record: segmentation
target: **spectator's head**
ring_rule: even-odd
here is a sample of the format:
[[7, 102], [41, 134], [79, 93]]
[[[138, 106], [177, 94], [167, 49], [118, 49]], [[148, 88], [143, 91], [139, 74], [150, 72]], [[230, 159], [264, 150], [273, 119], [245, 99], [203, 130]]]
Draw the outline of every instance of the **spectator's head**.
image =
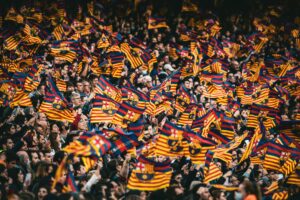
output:
[[203, 184], [199, 184], [195, 186], [194, 189], [193, 189], [197, 196], [198, 195], [201, 198], [199, 199], [208, 200], [209, 200], [211, 196], [208, 188], [207, 185]]
[[38, 151], [32, 151], [29, 153], [31, 164], [32, 167], [38, 165], [36, 164], [40, 161], [39, 154], [36, 152]]
[[88, 120], [87, 116], [82, 114], [80, 117], [80, 119], [78, 123], [78, 127], [77, 125], [78, 130], [87, 130], [88, 128]]
[[245, 198], [249, 195], [253, 195], [257, 198], [256, 199], [260, 200], [261, 199], [261, 195], [259, 186], [254, 182], [246, 181], [245, 181], [243, 183], [239, 185], [239, 191], [242, 197]]
[[11, 150], [14, 146], [14, 142], [11, 136], [7, 136], [3, 138], [2, 141], [2, 148], [5, 150]]
[[89, 94], [90, 94], [91, 90], [91, 86], [89, 82], [86, 80], [84, 81], [83, 82], [83, 89], [84, 93]]
[[80, 106], [81, 104], [81, 99], [80, 94], [79, 94], [75, 92], [73, 92], [71, 96], [71, 100], [74, 106]]
[[226, 200], [226, 197], [224, 192], [220, 190], [214, 190], [212, 193], [213, 200]]
[[27, 152], [23, 150], [22, 151], [18, 151], [17, 154], [17, 155], [19, 158], [20, 164], [24, 165], [25, 166], [29, 164], [30, 162], [29, 156]]
[[82, 81], [78, 81], [76, 85], [76, 88], [79, 93], [83, 93], [84, 90], [83, 83]]
[[49, 188], [46, 186], [42, 186], [44, 185], [41, 186], [38, 188], [37, 197], [38, 200], [42, 200], [47, 196], [49, 192]]
[[164, 70], [169, 74], [171, 74], [174, 70], [174, 68], [169, 64], [165, 64], [164, 66]]

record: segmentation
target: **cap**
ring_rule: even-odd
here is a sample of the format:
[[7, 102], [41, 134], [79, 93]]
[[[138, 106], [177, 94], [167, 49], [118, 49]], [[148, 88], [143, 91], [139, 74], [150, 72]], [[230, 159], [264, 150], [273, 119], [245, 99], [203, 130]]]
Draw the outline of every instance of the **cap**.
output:
[[174, 71], [174, 68], [169, 64], [165, 64], [164, 67], [165, 70]]

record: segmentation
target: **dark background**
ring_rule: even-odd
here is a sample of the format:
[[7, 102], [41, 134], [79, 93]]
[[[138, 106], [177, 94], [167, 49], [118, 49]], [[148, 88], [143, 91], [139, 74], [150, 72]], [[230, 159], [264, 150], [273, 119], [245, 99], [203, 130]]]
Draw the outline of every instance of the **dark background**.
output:
[[[198, 5], [200, 9], [204, 10], [209, 9], [213, 9], [220, 14], [233, 13], [231, 12], [240, 13], [246, 13], [253, 12], [260, 6], [266, 7], [272, 5], [282, 5], [288, 15], [297, 15], [300, 11], [300, 0], [191, 0]], [[166, 9], [170, 12], [176, 12], [180, 11], [183, 0], [144, 0], [145, 2], [153, 4], [154, 10], [158, 11], [159, 10]], [[33, 4], [34, 2], [41, 1], [45, 4], [47, 4], [56, 0], [0, 0], [0, 7], [2, 14], [11, 6], [18, 8], [25, 4]], [[78, 4], [84, 5], [90, 0], [60, 0], [66, 3], [66, 8], [69, 10], [74, 10]], [[132, 5], [134, 0], [97, 0], [104, 5], [110, 4], [114, 4], [114, 6], [120, 5], [120, 4], [126, 8], [129, 4], [126, 2], [132, 2]]]

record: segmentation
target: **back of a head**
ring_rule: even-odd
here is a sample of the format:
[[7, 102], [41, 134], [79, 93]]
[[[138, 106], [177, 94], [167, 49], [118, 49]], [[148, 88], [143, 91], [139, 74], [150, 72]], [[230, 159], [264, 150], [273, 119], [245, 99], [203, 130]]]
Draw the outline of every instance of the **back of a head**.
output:
[[243, 183], [245, 191], [247, 195], [255, 195], [257, 199], [257, 200], [261, 200], [262, 196], [261, 198], [261, 193], [259, 185], [256, 184], [256, 182], [252, 182], [245, 180]]
[[141, 199], [138, 195], [132, 194], [131, 194], [127, 196], [126, 199], [127, 200], [140, 200]]
[[35, 198], [35, 195], [33, 193], [29, 192], [22, 192], [19, 194], [20, 200], [31, 200]]

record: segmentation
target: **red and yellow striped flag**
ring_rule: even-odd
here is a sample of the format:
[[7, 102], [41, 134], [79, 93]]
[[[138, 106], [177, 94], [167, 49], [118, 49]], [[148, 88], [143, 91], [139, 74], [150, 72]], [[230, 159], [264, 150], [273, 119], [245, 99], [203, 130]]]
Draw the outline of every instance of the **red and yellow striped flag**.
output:
[[144, 64], [142, 59], [141, 58], [138, 51], [138, 48], [134, 48], [130, 47], [131, 46], [127, 43], [122, 43], [120, 46], [121, 51], [125, 54], [126, 57], [129, 61], [131, 63], [131, 67], [135, 69], [136, 68]]
[[135, 168], [132, 172], [127, 185], [128, 189], [132, 190], [153, 191], [162, 189], [168, 187], [170, 183], [170, 181], [172, 174], [172, 169], [170, 166], [170, 160], [167, 160], [161, 163], [156, 162], [151, 158], [147, 158], [141, 155], [138, 159], [138, 163], [137, 163]]

